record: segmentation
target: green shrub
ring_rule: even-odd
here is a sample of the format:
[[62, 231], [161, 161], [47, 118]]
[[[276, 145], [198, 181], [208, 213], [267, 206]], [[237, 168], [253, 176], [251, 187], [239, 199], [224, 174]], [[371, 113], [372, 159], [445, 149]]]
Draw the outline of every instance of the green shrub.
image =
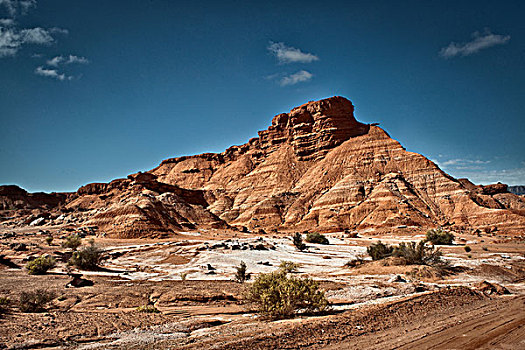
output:
[[303, 242], [302, 235], [298, 232], [294, 234], [292, 238], [293, 239], [293, 243], [296, 248], [301, 251], [305, 250], [307, 247]]
[[83, 248], [78, 251], [74, 252], [68, 263], [80, 269], [87, 270], [93, 270], [97, 269], [101, 259], [103, 251], [102, 249], [95, 245], [92, 239], [89, 246]]
[[392, 255], [394, 248], [391, 246], [383, 244], [381, 241], [377, 241], [379, 242], [375, 244], [371, 244], [368, 248], [367, 246], [367, 252], [371, 257], [374, 260], [379, 260], [383, 259]]
[[240, 266], [236, 267], [236, 269], [235, 280], [240, 283], [244, 283], [246, 280], [250, 279], [251, 275], [245, 271], [247, 271], [246, 265], [243, 260], [242, 262], [241, 260]]
[[188, 275], [188, 272], [183, 272], [179, 273], [179, 274], [182, 281], [185, 281]]
[[69, 235], [62, 244], [63, 247], [68, 248], [75, 250], [81, 245], [81, 237], [76, 234], [71, 234], [73, 235]]
[[29, 274], [34, 275], [41, 275], [45, 274], [48, 270], [53, 268], [56, 266], [56, 262], [54, 258], [50, 256], [41, 256], [29, 262], [26, 265], [26, 270], [27, 268]]
[[298, 311], [313, 312], [324, 311], [328, 306], [328, 302], [325, 297], [324, 292], [318, 288], [318, 283], [308, 278], [298, 278], [291, 276], [289, 277], [284, 271], [281, 270], [271, 273], [259, 275], [250, 288], [248, 298], [257, 305], [258, 312], [268, 317], [275, 318], [284, 318], [294, 316]]
[[442, 254], [440, 250], [426, 245], [426, 241], [424, 240], [418, 242], [401, 243], [397, 246], [392, 246], [386, 245], [379, 241], [377, 244], [370, 245], [367, 249], [368, 254], [372, 257], [373, 260], [380, 260], [391, 256], [403, 259], [403, 264], [410, 265], [425, 265], [437, 267], [446, 267], [449, 265], [444, 261], [442, 259]]
[[41, 312], [45, 310], [45, 306], [52, 300], [55, 298], [55, 293], [51, 292], [44, 289], [38, 289], [33, 292], [22, 292], [20, 296], [19, 303], [20, 310], [27, 313], [32, 312]]
[[404, 258], [407, 265], [422, 265], [435, 266], [445, 264], [441, 258], [442, 254], [440, 250], [430, 246], [426, 246], [424, 240], [417, 243], [415, 242], [404, 243], [404, 241], [394, 248], [393, 256], [398, 257]]
[[431, 243], [435, 245], [449, 245], [453, 244], [454, 238], [455, 238], [453, 234], [449, 232], [443, 231], [442, 229], [438, 228], [439, 229], [434, 229], [427, 231], [426, 236], [426, 241]]
[[467, 245], [465, 246], [464, 247], [465, 252], [469, 253], [470, 251], [471, 253], [471, 249], [472, 250], [470, 246]]
[[8, 310], [10, 305], [10, 299], [7, 297], [3, 296], [1, 297], [0, 298], [0, 315], [1, 315], [5, 314]]
[[306, 238], [306, 242], [312, 243], [323, 244], [328, 245], [329, 243], [328, 239], [323, 235], [319, 233], [308, 233]]
[[140, 312], [147, 313], [160, 313], [160, 312], [155, 306], [151, 305], [143, 305], [136, 308], [136, 310]]
[[285, 272], [286, 273], [292, 273], [297, 272], [298, 268], [299, 268], [299, 264], [294, 263], [290, 261], [281, 261], [279, 268], [281, 270]]
[[53, 237], [51, 236], [49, 236], [45, 238], [46, 243], [49, 245], [51, 245], [53, 241]]

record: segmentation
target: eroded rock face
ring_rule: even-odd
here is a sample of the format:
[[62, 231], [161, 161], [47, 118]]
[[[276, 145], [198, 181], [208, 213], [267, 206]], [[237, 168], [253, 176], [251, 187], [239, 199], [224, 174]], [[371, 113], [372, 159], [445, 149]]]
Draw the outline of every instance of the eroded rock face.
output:
[[248, 228], [318, 230], [332, 231], [346, 229], [386, 229], [402, 225], [430, 227], [441, 226], [512, 229], [525, 226], [525, 219], [522, 215], [524, 200], [509, 193], [504, 185], [477, 186], [466, 180], [457, 180], [444, 173], [432, 162], [419, 154], [408, 152], [379, 127], [360, 123], [355, 120], [351, 102], [341, 97], [333, 97], [294, 108], [290, 113], [275, 116], [270, 127], [244, 145], [232, 147], [220, 154], [208, 154], [170, 159], [151, 171], [160, 182], [176, 184], [185, 188], [204, 189], [210, 199], [209, 210], [231, 225], [247, 226]]
[[274, 117], [271, 126], [243, 145], [230, 147], [222, 153], [212, 153], [168, 159], [151, 171], [136, 174], [104, 184], [97, 183], [84, 186], [68, 197], [61, 218], [98, 226], [100, 230], [119, 237], [135, 237], [169, 233], [191, 228], [239, 226], [257, 229], [337, 231], [347, 229], [389, 230], [401, 226], [417, 226], [424, 229], [439, 226], [452, 227], [456, 229], [485, 229], [514, 232], [525, 229], [525, 203], [524, 198], [508, 193], [506, 185], [477, 186], [465, 179], [457, 180], [446, 174], [424, 156], [407, 151], [379, 127], [360, 123], [353, 117], [354, 108], [351, 102], [341, 97], [333, 97], [319, 101], [311, 102]]

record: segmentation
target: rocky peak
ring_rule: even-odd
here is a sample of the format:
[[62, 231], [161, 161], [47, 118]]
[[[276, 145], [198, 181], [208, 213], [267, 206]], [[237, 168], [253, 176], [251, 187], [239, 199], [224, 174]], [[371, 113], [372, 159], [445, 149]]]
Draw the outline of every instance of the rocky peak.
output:
[[351, 101], [339, 96], [329, 98], [317, 101], [312, 101], [293, 109], [288, 113], [283, 113], [274, 117], [271, 125], [267, 130], [259, 132], [259, 136], [261, 148], [270, 152], [278, 147], [282, 142], [288, 142], [293, 146], [294, 152], [300, 160], [313, 160], [321, 158], [326, 152], [352, 137], [368, 133], [369, 125], [358, 122], [353, 115], [354, 107]]

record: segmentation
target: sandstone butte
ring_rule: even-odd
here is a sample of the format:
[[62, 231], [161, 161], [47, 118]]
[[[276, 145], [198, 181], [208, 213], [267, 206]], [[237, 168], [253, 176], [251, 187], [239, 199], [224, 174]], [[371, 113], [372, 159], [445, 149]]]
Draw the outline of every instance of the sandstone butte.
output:
[[74, 193], [29, 194], [16, 186], [0, 186], [0, 205], [4, 222], [16, 225], [29, 224], [37, 219], [50, 225], [68, 223], [87, 226], [97, 226], [99, 231], [114, 237], [127, 238], [147, 236], [159, 237], [186, 230], [212, 228], [247, 228], [253, 231], [313, 231], [330, 232], [348, 230], [383, 232], [414, 228], [420, 231], [439, 226], [459, 231], [481, 230], [490, 232], [519, 233], [525, 228], [525, 198], [509, 193], [505, 184], [477, 186], [466, 179], [456, 179], [445, 173], [434, 163], [420, 154], [409, 152], [378, 126], [360, 123], [354, 117], [354, 105], [344, 97], [331, 97], [320, 101], [310, 102], [274, 117], [271, 126], [243, 145], [231, 147], [221, 153], [211, 153], [167, 159], [154, 169], [105, 183], [91, 183], [80, 188]]

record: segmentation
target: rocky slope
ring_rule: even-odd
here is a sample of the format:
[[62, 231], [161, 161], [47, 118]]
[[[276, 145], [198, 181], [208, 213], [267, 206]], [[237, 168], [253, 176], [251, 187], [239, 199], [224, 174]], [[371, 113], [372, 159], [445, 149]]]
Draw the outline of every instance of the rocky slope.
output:
[[275, 116], [270, 127], [244, 145], [231, 147], [222, 153], [210, 153], [164, 160], [157, 168], [106, 184], [91, 184], [83, 187], [70, 197], [64, 208], [62, 218], [97, 226], [110, 234], [132, 237], [155, 233], [166, 233], [193, 227], [247, 227], [251, 229], [304, 230], [336, 231], [346, 229], [389, 230], [404, 225], [422, 227], [449, 226], [459, 229], [516, 232], [525, 228], [525, 200], [508, 192], [506, 185], [477, 186], [466, 180], [457, 180], [446, 174], [424, 156], [407, 151], [379, 127], [360, 123], [353, 117], [353, 103], [342, 97], [334, 97], [301, 105], [288, 113]]

